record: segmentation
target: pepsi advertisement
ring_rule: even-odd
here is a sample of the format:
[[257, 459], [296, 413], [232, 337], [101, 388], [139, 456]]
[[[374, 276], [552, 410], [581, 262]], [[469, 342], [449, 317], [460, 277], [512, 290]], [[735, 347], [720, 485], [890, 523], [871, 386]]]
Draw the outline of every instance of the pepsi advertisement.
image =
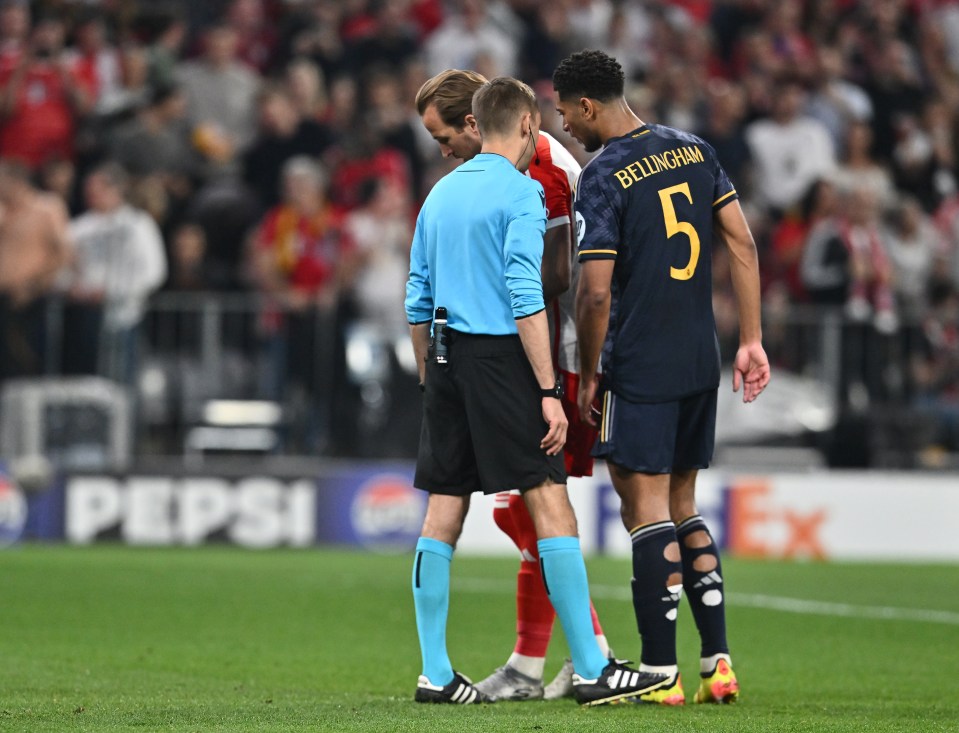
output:
[[0, 549], [22, 541], [65, 541], [80, 545], [103, 541], [119, 541], [132, 545], [156, 546], [225, 543], [251, 548], [304, 547], [319, 544], [343, 544], [383, 551], [404, 551], [415, 545], [426, 509], [426, 495], [412, 487], [413, 464], [358, 464], [318, 470], [314, 475], [293, 476], [259, 475], [233, 476], [162, 473], [98, 474], [75, 474], [57, 478], [48, 489], [25, 491], [17, 486], [5, 469], [0, 465]]

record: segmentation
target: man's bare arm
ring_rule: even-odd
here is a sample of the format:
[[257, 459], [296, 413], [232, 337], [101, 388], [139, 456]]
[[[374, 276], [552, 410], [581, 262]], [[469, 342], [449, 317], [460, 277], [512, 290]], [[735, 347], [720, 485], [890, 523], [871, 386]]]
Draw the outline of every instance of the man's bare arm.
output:
[[569, 224], [564, 224], [547, 229], [544, 236], [544, 248], [541, 268], [544, 296], [544, 300], [547, 302], [567, 291], [570, 287], [572, 266], [571, 228]]
[[410, 334], [417, 366], [420, 384], [425, 384], [426, 368], [426, 360], [428, 356], [431, 322], [423, 322], [425, 323], [410, 324]]
[[596, 424], [589, 410], [598, 385], [594, 377], [599, 371], [601, 351], [607, 334], [611, 300], [611, 283], [615, 260], [589, 260], [581, 264], [576, 300], [576, 328], [579, 352], [580, 383], [577, 401], [581, 418], [590, 425]]
[[[542, 310], [528, 317], [516, 319], [517, 329], [526, 354], [540, 388], [549, 389], [555, 385], [556, 377], [553, 367], [546, 312]], [[545, 397], [542, 400], [543, 417], [549, 427], [547, 433], [539, 445], [550, 455], [559, 454], [565, 442], [568, 423], [560, 399]]]
[[715, 234], [727, 246], [730, 256], [731, 279], [738, 305], [740, 332], [740, 344], [734, 363], [734, 377], [733, 386], [736, 391], [743, 385], [743, 400], [750, 403], [758, 396], [769, 382], [770, 370], [768, 359], [762, 346], [760, 277], [756, 246], [738, 201], [734, 201], [718, 211], [715, 217]]

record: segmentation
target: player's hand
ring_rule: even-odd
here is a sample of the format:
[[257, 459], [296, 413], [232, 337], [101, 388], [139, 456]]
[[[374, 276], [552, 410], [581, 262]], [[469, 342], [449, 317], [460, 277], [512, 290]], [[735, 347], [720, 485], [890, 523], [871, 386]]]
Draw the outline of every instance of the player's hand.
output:
[[581, 378], [579, 382], [577, 397], [577, 405], [579, 410], [580, 418], [584, 423], [594, 428], [598, 426], [595, 409], [593, 405], [598, 390], [599, 380], [599, 376], [595, 376], [591, 379]]
[[568, 421], [560, 400], [554, 397], [543, 397], [542, 402], [542, 408], [543, 416], [549, 427], [547, 434], [540, 443], [540, 447], [546, 451], [547, 455], [556, 455], [562, 450], [566, 440]]
[[741, 385], [743, 388], [743, 403], [749, 403], [756, 399], [770, 381], [770, 368], [768, 358], [760, 342], [755, 342], [741, 345], [737, 352], [734, 363], [733, 382], [733, 392], [738, 392]]

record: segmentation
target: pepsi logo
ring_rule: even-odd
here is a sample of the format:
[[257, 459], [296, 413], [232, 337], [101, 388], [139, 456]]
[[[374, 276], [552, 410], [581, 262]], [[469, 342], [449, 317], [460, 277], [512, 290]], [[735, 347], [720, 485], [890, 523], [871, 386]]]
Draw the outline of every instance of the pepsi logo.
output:
[[426, 505], [426, 495], [412, 486], [408, 479], [395, 475], [378, 475], [363, 484], [356, 493], [350, 512], [352, 526], [358, 538], [363, 544], [384, 548], [406, 549], [413, 546], [420, 533]]

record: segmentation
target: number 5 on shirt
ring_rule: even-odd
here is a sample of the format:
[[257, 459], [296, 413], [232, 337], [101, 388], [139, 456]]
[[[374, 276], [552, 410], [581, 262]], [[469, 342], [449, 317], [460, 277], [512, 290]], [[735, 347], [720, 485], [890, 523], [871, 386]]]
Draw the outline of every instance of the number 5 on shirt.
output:
[[685, 267], [681, 268], [670, 267], [670, 275], [673, 279], [682, 280], [688, 280], [693, 277], [698, 262], [700, 251], [700, 239], [692, 223], [678, 220], [672, 199], [673, 194], [683, 194], [692, 205], [692, 198], [688, 182], [658, 190], [663, 209], [667, 238], [671, 238], [677, 234], [684, 234], [688, 237], [690, 246], [690, 257]]

